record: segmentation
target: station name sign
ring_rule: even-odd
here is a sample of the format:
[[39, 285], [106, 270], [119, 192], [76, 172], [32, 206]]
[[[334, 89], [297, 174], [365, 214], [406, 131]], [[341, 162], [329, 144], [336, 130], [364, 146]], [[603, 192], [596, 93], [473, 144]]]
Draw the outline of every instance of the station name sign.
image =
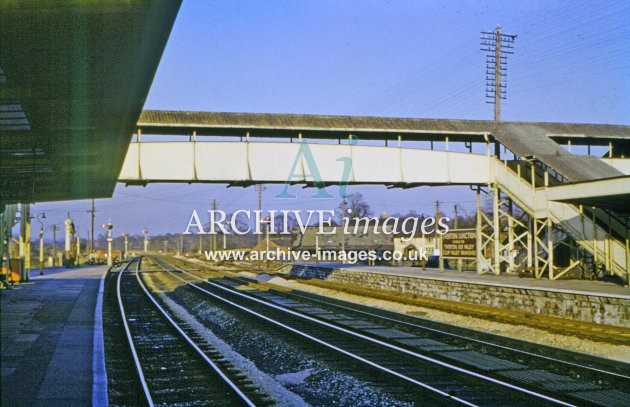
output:
[[476, 233], [474, 229], [452, 229], [442, 236], [442, 256], [446, 258], [476, 259], [477, 255], [476, 250]]

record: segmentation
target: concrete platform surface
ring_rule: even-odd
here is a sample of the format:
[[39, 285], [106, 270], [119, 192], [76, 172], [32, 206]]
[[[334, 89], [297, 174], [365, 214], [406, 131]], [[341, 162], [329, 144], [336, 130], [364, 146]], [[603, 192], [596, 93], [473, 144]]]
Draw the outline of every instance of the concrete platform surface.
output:
[[340, 264], [324, 264], [304, 263], [304, 265], [331, 268], [337, 268], [357, 271], [399, 275], [417, 278], [459, 282], [473, 284], [522, 289], [528, 289], [595, 296], [630, 299], [630, 288], [609, 282], [601, 281], [575, 280], [557, 280], [553, 281], [548, 279], [520, 278], [516, 275], [502, 274], [498, 276], [487, 274], [478, 274], [472, 271], [459, 272], [455, 270], [446, 269], [442, 272], [438, 269], [427, 268], [426, 270], [416, 267], [372, 266]]
[[45, 275], [39, 277], [39, 270], [33, 271], [29, 282], [16, 285], [12, 288], [0, 291], [0, 324], [1, 406], [92, 406], [92, 389], [95, 378], [93, 373], [95, 316], [95, 309], [101, 278], [106, 271], [105, 265], [72, 269], [52, 268], [45, 270]]

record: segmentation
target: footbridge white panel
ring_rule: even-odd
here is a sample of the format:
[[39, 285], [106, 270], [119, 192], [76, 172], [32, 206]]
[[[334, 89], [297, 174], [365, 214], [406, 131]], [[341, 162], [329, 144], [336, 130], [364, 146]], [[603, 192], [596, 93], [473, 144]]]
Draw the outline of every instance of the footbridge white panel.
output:
[[[313, 182], [313, 171], [318, 171], [322, 181], [326, 183], [338, 183], [344, 181], [344, 170], [349, 170], [348, 184], [393, 184], [397, 185], [442, 184], [480, 185], [492, 183], [494, 175], [493, 166], [494, 158], [476, 154], [391, 147], [316, 144], [308, 144], [306, 152], [302, 143], [247, 142], [135, 142], [130, 144], [118, 181], [128, 183], [177, 182], [236, 183], [284, 183], [292, 173], [291, 183]], [[313, 159], [309, 159], [310, 152]]]

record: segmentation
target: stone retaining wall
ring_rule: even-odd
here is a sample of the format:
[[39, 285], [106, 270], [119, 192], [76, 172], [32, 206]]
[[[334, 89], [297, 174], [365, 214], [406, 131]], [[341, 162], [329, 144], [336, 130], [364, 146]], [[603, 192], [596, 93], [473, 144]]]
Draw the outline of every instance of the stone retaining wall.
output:
[[488, 306], [588, 322], [630, 327], [630, 299], [547, 291], [537, 289], [491, 286], [480, 284], [405, 276], [387, 273], [368, 272], [359, 270], [332, 268], [310, 265], [294, 265], [290, 273], [298, 277], [317, 278], [339, 283], [356, 285], [368, 288], [415, 294], [426, 297]]

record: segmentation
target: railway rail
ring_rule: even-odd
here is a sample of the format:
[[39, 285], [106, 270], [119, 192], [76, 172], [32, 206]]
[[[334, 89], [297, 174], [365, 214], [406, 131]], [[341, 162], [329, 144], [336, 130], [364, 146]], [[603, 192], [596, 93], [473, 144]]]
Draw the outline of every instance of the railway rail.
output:
[[[389, 375], [391, 379], [400, 383], [448, 400], [470, 405], [494, 405], [508, 403], [512, 405], [550, 404], [565, 405], [597, 404], [602, 405], [627, 405], [628, 395], [610, 383], [624, 383], [628, 376], [621, 374], [548, 357], [542, 357], [502, 346], [500, 358], [464, 343], [466, 341], [487, 347], [494, 345], [464, 338], [456, 338], [461, 344], [450, 343], [426, 336], [427, 329], [380, 315], [345, 308], [341, 305], [328, 303], [320, 299], [274, 290], [253, 290], [241, 291], [236, 288], [248, 283], [247, 279], [231, 278], [213, 278], [210, 282], [196, 274], [157, 257], [153, 260], [170, 274], [211, 298], [255, 316], [291, 333], [319, 344], [348, 358], [361, 362], [379, 374]], [[542, 369], [542, 363], [565, 363], [573, 370], [568, 376]], [[606, 377], [598, 383], [580, 378], [585, 371], [597, 382], [597, 374]], [[433, 329], [430, 335], [449, 335]]]
[[170, 315], [144, 284], [139, 272], [141, 259], [137, 257], [125, 265], [118, 274], [116, 291], [121, 316], [142, 392], [148, 405], [194, 405], [233, 406], [237, 405], [252, 406], [270, 405], [274, 402], [258, 389], [204, 340], [197, 335], [187, 324]]
[[[630, 380], [630, 366], [623, 363], [557, 348], [521, 341], [445, 324], [418, 317], [366, 306], [302, 291], [277, 289], [271, 285], [261, 292], [252, 292], [252, 295], [280, 304], [286, 304], [293, 300], [314, 306], [316, 311], [333, 313], [336, 320], [351, 319], [360, 319], [421, 336], [431, 336], [437, 347], [474, 349], [486, 354], [493, 354], [500, 357], [511, 357], [517, 360], [527, 359], [528, 365], [534, 364], [543, 369], [550, 369], [567, 374], [567, 369], [575, 369], [568, 373], [578, 377], [588, 376], [597, 381], [613, 380], [609, 387], [620, 386]], [[260, 281], [246, 277], [227, 276], [223, 279], [243, 284], [260, 285]]]
[[[310, 292], [293, 289], [288, 290], [250, 277], [243, 276], [236, 273], [251, 270], [243, 266], [235, 267], [216, 269], [205, 267], [200, 270], [219, 272], [226, 279], [252, 285], [264, 285], [265, 289], [277, 296], [296, 299], [313, 303], [337, 314], [347, 312], [359, 316], [376, 319], [376, 323], [382, 323], [402, 326], [406, 329], [414, 328], [420, 331], [430, 332], [433, 338], [438, 335], [443, 340], [457, 346], [460, 340], [465, 342], [467, 347], [477, 344], [484, 353], [493, 352], [500, 354], [502, 349], [515, 354], [519, 354], [523, 357], [530, 357], [547, 363], [547, 368], [557, 365], [559, 370], [565, 373], [567, 368], [571, 369], [576, 368], [580, 369], [579, 375], [590, 374], [598, 375], [596, 380], [600, 381], [608, 377], [620, 379], [624, 381], [630, 380], [630, 366], [625, 363], [559, 348], [497, 335], [435, 321], [418, 316], [400, 313], [316, 294]], [[316, 280], [314, 285], [335, 290], [334, 287], [327, 287], [324, 280]], [[186, 265], [185, 261], [172, 259], [173, 262]], [[624, 340], [623, 344], [629, 344], [628, 340]], [[313, 284], [310, 280], [306, 283]]]

